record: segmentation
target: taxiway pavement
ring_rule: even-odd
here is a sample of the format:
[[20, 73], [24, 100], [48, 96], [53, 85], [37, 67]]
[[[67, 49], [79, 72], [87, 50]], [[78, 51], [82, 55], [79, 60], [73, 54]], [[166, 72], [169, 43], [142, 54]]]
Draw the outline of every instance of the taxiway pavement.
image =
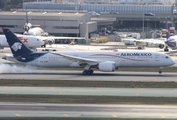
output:
[[142, 118], [140, 119], [144, 118], [169, 119], [176, 119], [177, 117], [177, 106], [163, 105], [112, 105], [92, 104], [58, 104], [38, 103], [22, 103], [4, 102], [0, 102], [0, 117], [51, 117], [56, 117], [61, 118], [59, 117], [71, 118], [69, 117], [76, 118]]
[[[0, 75], [0, 79], [9, 79], [20, 80], [18, 79], [27, 80], [73, 80], [92, 81], [143, 81], [162, 82], [171, 82], [169, 81], [177, 82], [177, 73], [164, 72], [160, 76], [158, 72], [136, 72], [124, 71], [126, 72], [119, 71], [108, 73], [97, 71], [95, 71], [93, 75], [82, 75], [82, 71], [70, 70], [28, 70], [28, 69], [26, 70], [22, 68], [21, 67], [18, 71], [15, 67], [15, 69], [14, 71], [12, 67], [10, 72], [8, 73], [1, 73]], [[2, 71], [0, 71], [0, 72], [4, 72]]]

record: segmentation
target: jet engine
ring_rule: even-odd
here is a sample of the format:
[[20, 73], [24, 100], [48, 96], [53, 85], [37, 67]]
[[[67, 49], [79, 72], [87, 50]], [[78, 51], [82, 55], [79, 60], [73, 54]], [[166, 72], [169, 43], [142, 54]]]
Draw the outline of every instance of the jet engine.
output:
[[115, 62], [109, 61], [105, 61], [107, 62], [102, 62], [98, 64], [98, 68], [100, 71], [107, 72], [111, 72], [115, 71], [116, 66]]
[[26, 23], [23, 27], [24, 30], [28, 32], [29, 30], [32, 26], [32, 24], [30, 23]]
[[50, 45], [55, 43], [55, 40], [51, 38], [47, 38], [47, 36], [45, 40], [44, 40], [46, 44], [49, 44]]
[[164, 44], [159, 44], [159, 48], [162, 49], [164, 48]]

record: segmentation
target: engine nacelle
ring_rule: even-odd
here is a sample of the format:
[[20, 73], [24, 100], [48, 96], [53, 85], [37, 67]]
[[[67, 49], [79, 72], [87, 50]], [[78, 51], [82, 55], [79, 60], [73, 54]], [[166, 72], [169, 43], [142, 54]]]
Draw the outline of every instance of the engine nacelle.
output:
[[51, 38], [48, 38], [44, 40], [45, 44], [49, 44], [50, 45], [55, 43], [55, 40]]
[[159, 44], [159, 48], [162, 49], [164, 48], [164, 44]]
[[28, 30], [32, 27], [31, 23], [26, 23], [23, 27], [23, 29], [26, 31], [30, 31]]
[[115, 62], [109, 61], [105, 61], [107, 62], [102, 62], [98, 64], [98, 68], [100, 71], [107, 72], [111, 72], [115, 71], [116, 66]]
[[48, 44], [50, 45], [55, 43], [55, 40], [53, 39], [48, 39]]
[[30, 28], [28, 26], [24, 26], [23, 28], [25, 31], [29, 31]]

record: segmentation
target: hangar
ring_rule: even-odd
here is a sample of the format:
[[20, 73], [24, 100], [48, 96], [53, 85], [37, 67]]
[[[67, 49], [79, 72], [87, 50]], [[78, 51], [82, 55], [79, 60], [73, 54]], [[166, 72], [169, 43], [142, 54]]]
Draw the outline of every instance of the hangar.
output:
[[[87, 13], [72, 13], [52, 12], [30, 12], [29, 10], [28, 15], [29, 22], [34, 26], [37, 26], [42, 28], [44, 31], [49, 33], [53, 35], [59, 36], [63, 36], [82, 37], [89, 37], [90, 34], [97, 31], [97, 22], [95, 21], [91, 21], [91, 16]], [[13, 32], [19, 33], [23, 33], [24, 32], [23, 27], [26, 22], [26, 12], [24, 11], [14, 11], [8, 12], [0, 11], [0, 27], [6, 27], [10, 28]], [[2, 33], [2, 31], [0, 28], [0, 33]]]

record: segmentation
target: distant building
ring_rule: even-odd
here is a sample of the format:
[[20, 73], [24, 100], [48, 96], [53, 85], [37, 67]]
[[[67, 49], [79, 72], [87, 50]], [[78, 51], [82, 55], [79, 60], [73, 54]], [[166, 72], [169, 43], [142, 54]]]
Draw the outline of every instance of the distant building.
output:
[[106, 4], [110, 3], [110, 0], [83, 0], [84, 3], [91, 4]]
[[105, 12], [110, 12], [114, 13], [119, 12], [119, 14], [142, 14], [147, 12], [151, 12], [155, 14], [170, 14], [171, 12], [171, 5], [154, 5], [130, 4], [123, 4], [125, 5], [119, 4], [80, 4], [72, 3], [74, 4], [66, 3], [65, 4], [59, 3], [49, 3], [31, 2], [26, 2], [28, 3], [23, 3], [23, 9], [27, 8], [26, 7], [26, 5], [28, 9], [43, 10], [43, 11], [48, 10], [63, 11], [61, 10], [68, 11], [77, 11], [82, 12], [80, 11], [85, 11], [89, 12], [90, 11], [94, 11], [98, 13]]
[[79, 3], [94, 4], [107, 4], [111, 3], [124, 4], [140, 4], [145, 3], [143, 4], [148, 4], [155, 5], [153, 4], [160, 5], [173, 5], [171, 4], [175, 3], [176, 0], [35, 0], [38, 2], [43, 2], [58, 3]]
[[149, 4], [154, 5], [156, 4], [157, 5], [171, 5], [176, 2], [174, 1], [176, 0], [117, 0], [117, 3], [120, 4], [148, 4], [151, 5]]
[[57, 3], [61, 3], [65, 0], [37, 0], [37, 2], [44, 2]]
[[[45, 31], [53, 35], [62, 36], [82, 37], [89, 36], [89, 34], [90, 34], [97, 31], [97, 22], [91, 21], [90, 16], [86, 13], [66, 13], [48, 12], [30, 12], [29, 17], [28, 15], [29, 21], [33, 26], [39, 26]], [[19, 33], [23, 33], [24, 32], [23, 27], [26, 21], [25, 20], [25, 12], [2, 12], [1, 10], [0, 15], [0, 27], [6, 27], [10, 28], [13, 32]], [[0, 29], [0, 33], [2, 33], [2, 29]]]
[[52, 2], [52, 0], [37, 0], [37, 2]]
[[40, 2], [47, 3], [45, 2], [52, 3], [78, 3], [82, 1], [83, 0], [79, 1], [81, 0], [38, 0], [35, 2]]

